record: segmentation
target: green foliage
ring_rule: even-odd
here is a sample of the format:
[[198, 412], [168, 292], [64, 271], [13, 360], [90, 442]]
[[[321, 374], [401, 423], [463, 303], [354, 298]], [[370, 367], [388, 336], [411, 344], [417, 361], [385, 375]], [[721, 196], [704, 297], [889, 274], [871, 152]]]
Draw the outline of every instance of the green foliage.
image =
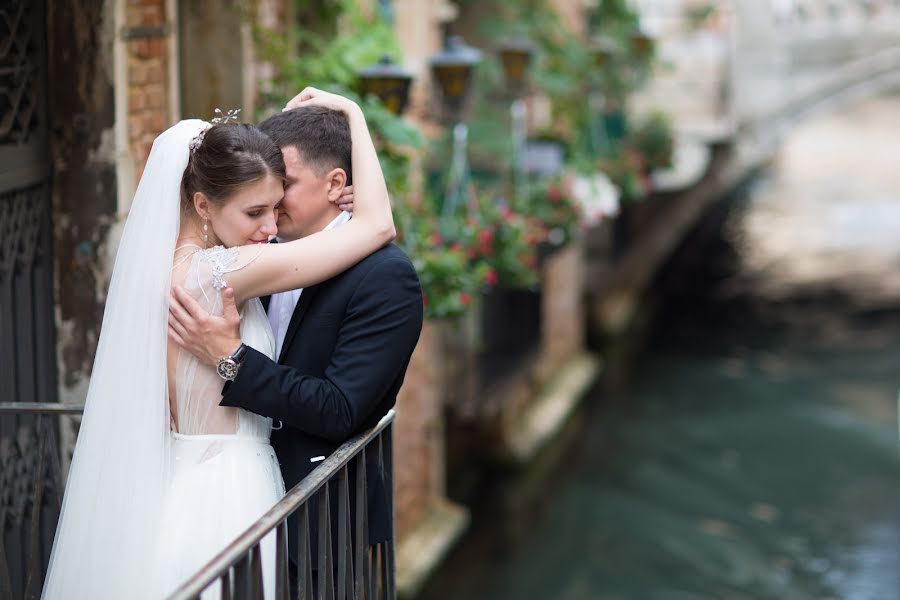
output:
[[323, 34], [319, 30], [290, 27], [282, 31], [274, 31], [254, 24], [255, 37], [262, 58], [275, 66], [275, 73], [263, 95], [263, 114], [270, 113], [281, 108], [291, 98], [307, 86], [313, 86], [347, 96], [357, 102], [363, 110], [379, 152], [379, 157], [391, 195], [403, 195], [409, 191], [409, 155], [413, 150], [422, 146], [422, 138], [418, 130], [400, 117], [388, 111], [377, 98], [370, 96], [364, 98], [358, 93], [358, 71], [375, 63], [385, 54], [399, 57], [399, 48], [392, 29], [376, 15], [368, 16], [351, 0], [331, 0], [328, 4], [327, 16], [335, 22], [340, 15], [341, 35]]
[[456, 241], [465, 251], [472, 266], [484, 262], [489, 266], [494, 274], [492, 280], [506, 287], [530, 287], [537, 283], [537, 266], [536, 247], [544, 232], [533, 222], [504, 202], [483, 194], [470, 202], [469, 213], [460, 228], [460, 235]]
[[560, 177], [545, 181], [533, 187], [520, 208], [521, 212], [529, 219], [538, 224], [542, 233], [542, 241], [552, 246], [557, 247], [565, 245], [578, 236], [582, 215], [581, 208], [572, 196], [570, 186], [566, 180]]
[[649, 171], [657, 169], [668, 168], [672, 166], [674, 143], [672, 128], [670, 120], [665, 114], [657, 111], [651, 114], [642, 122], [635, 127], [632, 136], [632, 145], [642, 155], [645, 168]]
[[650, 191], [650, 181], [647, 175], [643, 158], [640, 153], [629, 147], [620, 147], [598, 161], [598, 169], [606, 174], [619, 190], [621, 195], [620, 200], [624, 203], [639, 201], [647, 196]]
[[691, 29], [700, 29], [706, 26], [706, 24], [716, 16], [717, 12], [717, 8], [714, 2], [707, 2], [709, 3], [689, 6], [685, 10], [685, 17]]
[[530, 84], [541, 91], [551, 102], [553, 135], [565, 139], [568, 155], [578, 155], [589, 147], [587, 136], [591, 121], [590, 106], [587, 100], [593, 69], [592, 59], [588, 46], [568, 29], [557, 12], [548, 0], [524, 0], [517, 3], [504, 3], [497, 10], [502, 19], [486, 22], [486, 35], [493, 39], [502, 39], [507, 36], [526, 35], [535, 45], [535, 52], [529, 72]]
[[492, 282], [490, 267], [482, 261], [471, 261], [464, 247], [458, 243], [448, 244], [438, 231], [437, 222], [434, 212], [424, 205], [405, 204], [395, 207], [394, 213], [398, 231], [397, 242], [411, 258], [419, 276], [423, 291], [427, 318], [456, 319], [464, 315], [483, 286]]

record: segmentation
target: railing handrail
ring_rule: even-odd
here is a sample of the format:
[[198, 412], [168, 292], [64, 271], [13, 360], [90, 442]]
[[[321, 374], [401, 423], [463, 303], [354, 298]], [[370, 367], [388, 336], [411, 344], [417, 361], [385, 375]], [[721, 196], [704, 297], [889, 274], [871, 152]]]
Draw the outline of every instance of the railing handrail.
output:
[[168, 597], [168, 600], [184, 600], [196, 597], [224, 574], [268, 534], [313, 496], [317, 491], [393, 421], [396, 413], [392, 408], [373, 428], [345, 442], [308, 475], [287, 492], [283, 498], [187, 581]]
[[19, 413], [28, 414], [55, 414], [59, 415], [68, 414], [81, 414], [84, 410], [84, 405], [57, 403], [8, 402], [0, 402], [0, 415], [5, 414]]

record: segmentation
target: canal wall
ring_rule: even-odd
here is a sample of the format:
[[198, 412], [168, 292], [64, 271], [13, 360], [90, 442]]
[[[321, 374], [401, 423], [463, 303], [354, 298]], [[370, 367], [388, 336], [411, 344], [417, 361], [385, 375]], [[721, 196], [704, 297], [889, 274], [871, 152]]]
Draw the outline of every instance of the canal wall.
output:
[[[785, 134], [797, 123], [823, 111], [835, 111], [866, 97], [900, 90], [900, 37], [884, 26], [874, 35], [845, 29], [823, 36], [808, 31], [791, 42], [787, 34], [732, 30], [727, 64], [715, 66], [725, 82], [704, 82], [708, 104], [717, 108], [710, 123], [698, 123], [695, 111], [683, 119], [672, 115], [679, 137], [676, 151], [692, 158], [676, 162], [676, 169], [652, 174], [656, 190], [640, 202], [622, 204], [618, 217], [606, 219], [585, 233], [581, 241], [563, 248], [545, 261], [537, 290], [500, 290], [479, 300], [480, 304], [461, 324], [431, 323], [414, 363], [429, 366], [428, 386], [418, 379], [403, 392], [411, 399], [399, 399], [399, 410], [417, 403], [429, 416], [409, 418], [429, 432], [414, 437], [431, 441], [402, 451], [410, 458], [398, 457], [398, 472], [409, 465], [409, 486], [398, 483], [398, 530], [398, 576], [404, 596], [415, 596], [470, 524], [470, 512], [485, 498], [485, 490], [500, 489], [500, 511], [529, 514], [529, 507], [541, 502], [578, 438], [582, 401], [592, 387], [608, 398], [625, 377], [652, 324], [654, 306], [653, 287], [663, 269], [721, 200], [773, 159]], [[665, 105], [672, 85], [659, 87], [661, 98], [638, 98], [636, 109]], [[417, 488], [417, 499], [404, 500], [400, 487]], [[516, 540], [523, 532], [504, 531], [503, 535]], [[817, 57], [827, 50], [828, 68]], [[716, 90], [722, 90], [723, 102], [715, 103]], [[505, 331], [508, 339], [496, 339], [497, 331]], [[748, 28], [761, 22], [750, 18]]]

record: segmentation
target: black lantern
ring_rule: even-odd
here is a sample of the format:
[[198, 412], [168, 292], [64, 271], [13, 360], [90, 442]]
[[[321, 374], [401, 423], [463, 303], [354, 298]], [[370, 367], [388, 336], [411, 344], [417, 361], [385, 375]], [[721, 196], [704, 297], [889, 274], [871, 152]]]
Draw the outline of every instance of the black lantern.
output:
[[631, 34], [630, 39], [631, 49], [634, 55], [642, 59], [646, 59], [653, 53], [655, 43], [653, 37], [641, 29], [637, 27]]
[[534, 53], [534, 46], [530, 40], [524, 37], [518, 37], [507, 40], [499, 45], [498, 50], [504, 72], [505, 80], [510, 92], [517, 95], [523, 91], [526, 85], [526, 74]]
[[451, 121], [460, 121], [461, 112], [467, 98], [474, 67], [481, 61], [481, 52], [467, 45], [458, 36], [451, 36], [447, 38], [443, 51], [429, 58], [429, 63], [434, 78], [440, 89], [445, 112]]
[[402, 114], [408, 105], [409, 97], [409, 91], [412, 77], [409, 73], [393, 62], [389, 56], [383, 56], [377, 64], [361, 70], [358, 74], [361, 90], [364, 95], [371, 94], [377, 96], [386, 107], [395, 114]]
[[611, 39], [607, 37], [596, 37], [591, 44], [590, 49], [591, 56], [595, 67], [599, 69], [607, 68], [612, 62], [618, 50], [616, 43]]

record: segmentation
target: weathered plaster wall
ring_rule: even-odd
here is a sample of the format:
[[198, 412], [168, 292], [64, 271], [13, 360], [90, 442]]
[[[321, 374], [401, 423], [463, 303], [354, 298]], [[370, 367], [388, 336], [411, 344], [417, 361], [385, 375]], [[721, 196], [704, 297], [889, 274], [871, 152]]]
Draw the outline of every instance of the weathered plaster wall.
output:
[[48, 8], [49, 84], [48, 106], [51, 117], [51, 147], [54, 176], [52, 195], [56, 268], [58, 363], [61, 398], [65, 401], [82, 401], [97, 341], [108, 275], [105, 271], [103, 256], [108, 233], [116, 215], [116, 177], [114, 159], [114, 103], [112, 41], [115, 35], [111, 1], [85, 4], [70, 0], [50, 3]]

